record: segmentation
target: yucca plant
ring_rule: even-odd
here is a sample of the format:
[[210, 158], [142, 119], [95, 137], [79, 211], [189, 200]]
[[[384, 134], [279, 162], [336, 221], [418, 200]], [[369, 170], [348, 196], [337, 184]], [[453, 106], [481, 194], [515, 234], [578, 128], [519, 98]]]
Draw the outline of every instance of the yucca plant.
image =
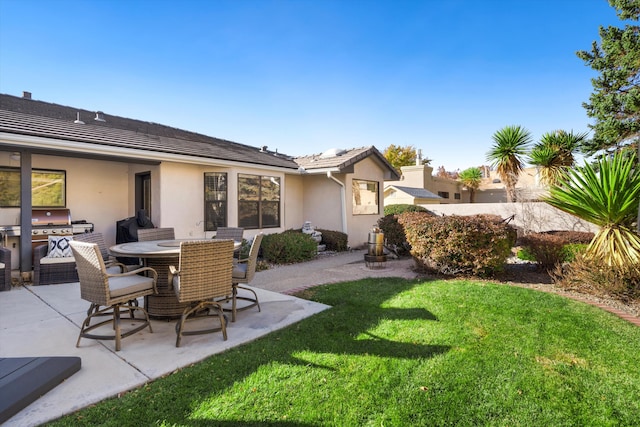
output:
[[469, 191], [470, 203], [474, 203], [475, 199], [475, 192], [479, 187], [482, 181], [482, 171], [477, 167], [471, 167], [461, 172], [458, 177], [462, 184], [467, 187]]
[[581, 133], [567, 132], [563, 130], [545, 133], [541, 138], [540, 142], [535, 145], [529, 154], [529, 163], [538, 166], [540, 170], [541, 181], [548, 185], [555, 184], [564, 171], [574, 165], [574, 154], [587, 138], [587, 133]]
[[604, 261], [607, 265], [627, 271], [631, 269], [640, 274], [640, 237], [634, 230], [640, 194], [640, 169], [637, 165], [635, 154], [627, 158], [619, 152], [610, 157], [602, 157], [595, 166], [587, 163], [582, 167], [568, 170], [559, 179], [555, 185], [551, 186], [549, 196], [543, 200], [557, 208], [601, 227], [587, 248], [585, 255], [588, 259], [598, 259]]
[[529, 131], [522, 126], [517, 125], [513, 126], [507, 126], [495, 132], [492, 138], [495, 144], [487, 154], [487, 160], [490, 161], [497, 171], [505, 185], [507, 202], [515, 202], [516, 198], [515, 187], [524, 164], [523, 160], [532, 139]]

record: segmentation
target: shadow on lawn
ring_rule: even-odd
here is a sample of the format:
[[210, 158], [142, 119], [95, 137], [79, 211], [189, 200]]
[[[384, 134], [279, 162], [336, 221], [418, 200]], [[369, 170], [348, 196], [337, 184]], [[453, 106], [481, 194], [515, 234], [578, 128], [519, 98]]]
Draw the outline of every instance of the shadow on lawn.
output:
[[[305, 291], [305, 297], [333, 307], [286, 328], [272, 333], [251, 343], [233, 349], [149, 384], [145, 389], [131, 398], [125, 405], [132, 408], [142, 408], [155, 400], [154, 408], [146, 408], [150, 419], [138, 418], [141, 425], [161, 420], [166, 424], [193, 426], [236, 426], [252, 425], [271, 426], [314, 425], [292, 420], [288, 421], [250, 421], [251, 415], [247, 415], [247, 421], [211, 418], [192, 419], [194, 409], [208, 401], [219, 399], [228, 389], [242, 387], [243, 380], [266, 366], [279, 366], [290, 365], [333, 370], [339, 369], [333, 366], [319, 366], [300, 357], [304, 353], [368, 356], [386, 358], [420, 359], [433, 357], [448, 351], [450, 346], [393, 341], [381, 336], [382, 332], [374, 331], [379, 324], [390, 322], [406, 322], [408, 331], [427, 327], [438, 319], [425, 308], [417, 307], [405, 308], [387, 307], [389, 300], [399, 294], [411, 290], [418, 282], [395, 278], [379, 278], [323, 286]], [[120, 406], [119, 400], [110, 400], [106, 405]], [[295, 400], [295, 390], [290, 390], [291, 399]], [[268, 304], [264, 304], [263, 311], [268, 310]], [[271, 389], [263, 392], [268, 393], [276, 391]], [[92, 414], [86, 414], [88, 421]]]

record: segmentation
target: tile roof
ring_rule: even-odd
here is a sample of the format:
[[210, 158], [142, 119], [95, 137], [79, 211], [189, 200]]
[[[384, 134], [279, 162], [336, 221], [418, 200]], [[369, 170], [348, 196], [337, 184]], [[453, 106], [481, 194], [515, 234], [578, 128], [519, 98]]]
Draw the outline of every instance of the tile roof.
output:
[[[70, 141], [135, 150], [173, 154], [177, 156], [185, 155], [220, 160], [294, 169], [299, 167], [291, 157], [268, 151], [262, 151], [258, 148], [154, 123], [103, 114], [105, 121], [95, 121], [96, 112], [39, 101], [0, 94], [0, 132]], [[85, 124], [74, 123], [78, 113]]]
[[386, 187], [388, 188], [392, 187], [409, 195], [416, 198], [429, 199], [441, 199], [441, 197], [423, 188], [409, 187], [400, 186], [394, 185], [390, 185]]
[[397, 172], [380, 152], [373, 146], [365, 147], [344, 150], [333, 149], [321, 154], [316, 154], [308, 156], [298, 157], [294, 159], [297, 164], [309, 172], [316, 170], [336, 169], [342, 171], [351, 167], [355, 164], [367, 157], [372, 156], [384, 166], [389, 169], [396, 179], [400, 178]]

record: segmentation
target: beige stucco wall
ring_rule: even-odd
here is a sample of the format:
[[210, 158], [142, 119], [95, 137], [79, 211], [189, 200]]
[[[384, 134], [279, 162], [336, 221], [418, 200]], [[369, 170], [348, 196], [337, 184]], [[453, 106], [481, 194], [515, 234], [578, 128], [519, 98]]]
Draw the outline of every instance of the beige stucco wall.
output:
[[[333, 180], [327, 177], [325, 173], [317, 175], [307, 175], [303, 176], [304, 188], [302, 202], [303, 206], [302, 213], [303, 217], [302, 222], [293, 226], [293, 228], [301, 228], [305, 221], [310, 221], [313, 226], [322, 229], [338, 231], [343, 231], [342, 218], [342, 207], [341, 186]], [[333, 176], [341, 182], [345, 183], [345, 178], [344, 174], [334, 174]], [[350, 201], [347, 199], [347, 206], [350, 206]]]
[[511, 223], [526, 232], [538, 232], [558, 230], [587, 231], [595, 232], [599, 227], [554, 208], [543, 202], [517, 202], [515, 203], [481, 203], [450, 205], [431, 205], [426, 208], [438, 214], [453, 215], [493, 214], [506, 218], [515, 215]]
[[303, 203], [304, 189], [304, 180], [302, 176], [298, 175], [291, 175], [289, 174], [285, 176], [285, 186], [286, 190], [283, 203], [284, 229], [296, 229], [301, 228], [305, 220], [304, 217]]
[[[236, 168], [212, 166], [194, 165], [168, 162], [164, 162], [160, 165], [157, 179], [152, 175], [152, 181], [157, 191], [152, 195], [154, 206], [152, 216], [152, 220], [157, 227], [174, 227], [176, 238], [203, 237], [211, 237], [216, 233], [204, 231], [204, 174], [208, 172], [222, 172], [227, 173], [228, 183], [228, 226], [234, 227], [238, 225], [238, 174], [264, 175], [280, 178], [281, 186], [281, 228], [249, 229], [245, 230], [244, 236], [249, 238], [260, 232], [267, 234], [280, 232], [286, 230], [290, 207], [293, 208], [292, 218], [300, 217], [299, 210], [292, 201], [292, 196], [288, 194], [285, 186], [289, 181], [285, 179], [285, 174], [278, 171], [262, 170], [240, 167]], [[294, 179], [292, 183], [296, 192], [300, 191], [300, 184]], [[154, 205], [159, 204], [158, 210]]]
[[[378, 219], [383, 216], [384, 198], [384, 188], [383, 171], [378, 164], [370, 158], [366, 158], [360, 162], [356, 163], [354, 169], [354, 173], [348, 176], [346, 189], [347, 191], [347, 203], [349, 207], [347, 211], [347, 221], [349, 233], [349, 245], [354, 248], [359, 247], [365, 247], [368, 242], [368, 234], [373, 227], [377, 226]], [[353, 201], [352, 186], [351, 179], [358, 179], [369, 180], [378, 182], [378, 214], [353, 215], [352, 206]]]
[[[71, 212], [72, 220], [84, 220], [94, 224], [95, 231], [102, 232], [105, 236], [107, 243], [111, 242], [115, 243], [115, 219], [121, 219], [129, 216], [128, 208], [128, 182], [129, 174], [127, 165], [122, 163], [114, 162], [53, 156], [32, 155], [32, 168], [62, 170], [66, 171], [66, 195], [67, 207]], [[19, 208], [0, 208], [0, 225], [19, 225]], [[6, 157], [0, 153], [0, 165], [15, 167], [19, 167], [19, 161], [6, 162]]]

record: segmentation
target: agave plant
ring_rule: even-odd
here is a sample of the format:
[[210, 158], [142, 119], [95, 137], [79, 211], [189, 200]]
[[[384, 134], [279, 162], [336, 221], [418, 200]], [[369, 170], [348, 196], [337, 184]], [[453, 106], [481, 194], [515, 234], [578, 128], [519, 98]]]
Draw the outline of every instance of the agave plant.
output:
[[506, 194], [508, 202], [515, 202], [515, 186], [523, 167], [523, 160], [531, 140], [531, 135], [529, 131], [520, 126], [508, 126], [496, 131], [492, 137], [494, 141], [494, 145], [491, 150], [487, 153], [487, 160], [492, 162], [505, 185]]
[[575, 163], [573, 154], [587, 138], [587, 133], [580, 133], [576, 134], [562, 130], [552, 132], [546, 133], [541, 137], [540, 142], [534, 146], [529, 155], [529, 163], [538, 166], [540, 170], [541, 181], [549, 185], [555, 184], [564, 171]]
[[458, 177], [462, 184], [467, 187], [469, 191], [470, 203], [474, 203], [475, 199], [475, 192], [479, 187], [481, 183], [482, 179], [482, 173], [479, 167], [471, 167], [461, 172]]
[[587, 163], [582, 167], [568, 170], [559, 179], [555, 185], [551, 186], [549, 196], [543, 199], [551, 205], [601, 227], [586, 250], [585, 256], [589, 259], [600, 259], [610, 266], [623, 269], [630, 268], [640, 274], [640, 237], [634, 230], [640, 194], [640, 170], [637, 166], [635, 156], [626, 157], [621, 153], [617, 153], [610, 157], [603, 157], [593, 166]]

